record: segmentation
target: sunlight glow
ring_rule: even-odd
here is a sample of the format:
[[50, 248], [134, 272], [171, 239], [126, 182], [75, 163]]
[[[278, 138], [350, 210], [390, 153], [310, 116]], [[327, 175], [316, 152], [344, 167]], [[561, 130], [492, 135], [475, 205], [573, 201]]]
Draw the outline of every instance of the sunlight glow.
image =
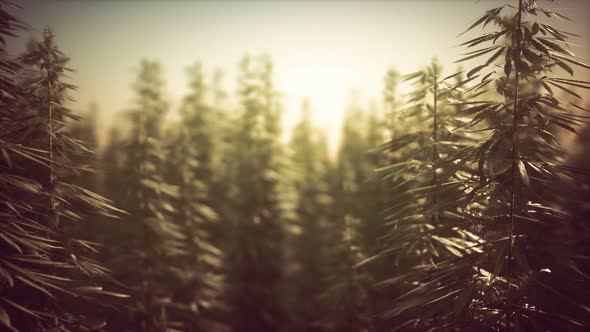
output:
[[[77, 107], [85, 109], [90, 102], [97, 102], [106, 123], [117, 112], [129, 108], [132, 94], [130, 85], [135, 77], [135, 69], [141, 58], [159, 59], [163, 64], [167, 93], [173, 107], [178, 105], [186, 90], [186, 67], [200, 60], [209, 75], [217, 68], [223, 69], [225, 87], [230, 97], [234, 97], [238, 62], [244, 54], [256, 55], [267, 54], [271, 56], [275, 70], [275, 85], [284, 95], [284, 121], [285, 137], [298, 119], [303, 98], [310, 99], [314, 121], [325, 130], [332, 150], [337, 146], [341, 121], [352, 90], [358, 91], [365, 106], [370, 100], [381, 101], [383, 76], [392, 66], [404, 75], [416, 70], [437, 56], [448, 74], [456, 70], [455, 61], [461, 52], [457, 35], [483, 11], [504, 1], [490, 0], [467, 4], [462, 1], [372, 1], [335, 3], [330, 1], [247, 1], [241, 2], [219, 1], [150, 1], [142, 4], [142, 10], [138, 13], [135, 1], [44, 1], [22, 0], [22, 12], [33, 28], [33, 34], [47, 24], [55, 30], [58, 44], [72, 59], [71, 65], [76, 71], [71, 76], [79, 86]], [[589, 31], [588, 19], [577, 19], [580, 23], [572, 32]], [[590, 55], [587, 44], [579, 46], [576, 53], [583, 57]], [[581, 2], [562, 0], [559, 7], [579, 7]], [[23, 49], [27, 38], [11, 42], [16, 50]], [[574, 20], [585, 10], [568, 10]]]

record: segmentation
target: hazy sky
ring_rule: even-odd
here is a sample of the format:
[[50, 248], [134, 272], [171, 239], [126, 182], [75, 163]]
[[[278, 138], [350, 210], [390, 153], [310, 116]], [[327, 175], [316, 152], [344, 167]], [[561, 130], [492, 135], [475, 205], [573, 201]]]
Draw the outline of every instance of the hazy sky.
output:
[[[209, 73], [219, 66], [226, 74], [225, 81], [228, 91], [234, 93], [237, 63], [245, 53], [256, 54], [269, 53], [274, 61], [276, 87], [285, 94], [285, 128], [289, 129], [298, 118], [301, 99], [308, 96], [312, 103], [314, 121], [327, 130], [333, 145], [338, 135], [341, 120], [351, 89], [358, 89], [365, 100], [373, 97], [380, 101], [383, 77], [388, 68], [394, 67], [403, 73], [414, 71], [437, 55], [450, 74], [456, 68], [452, 63], [465, 49], [455, 46], [462, 40], [456, 36], [486, 10], [506, 2], [493, 0], [469, 1], [420, 0], [408, 1], [313, 1], [309, 0], [277, 1], [201, 1], [81, 0], [75, 1], [35, 0], [15, 1], [23, 8], [17, 13], [33, 27], [32, 35], [38, 35], [44, 25], [52, 26], [61, 49], [72, 58], [70, 66], [76, 70], [72, 77], [81, 90], [76, 94], [79, 109], [93, 101], [97, 103], [105, 118], [130, 106], [133, 95], [130, 87], [141, 57], [160, 59], [164, 67], [168, 98], [177, 103], [186, 91], [185, 68], [200, 59]], [[557, 0], [553, 3], [539, 0], [545, 5], [563, 8], [561, 12], [572, 17], [578, 24], [564, 24], [568, 30], [587, 36], [575, 51], [586, 58], [590, 55], [586, 39], [590, 38], [590, 27], [587, 16], [590, 11], [589, 0]], [[12, 42], [12, 49], [19, 51], [31, 34], [25, 33], [21, 39]]]

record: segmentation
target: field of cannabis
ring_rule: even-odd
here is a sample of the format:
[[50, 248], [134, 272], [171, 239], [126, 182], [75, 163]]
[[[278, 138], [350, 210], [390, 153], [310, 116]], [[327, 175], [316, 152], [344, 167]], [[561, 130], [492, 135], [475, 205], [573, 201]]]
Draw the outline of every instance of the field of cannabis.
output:
[[97, 125], [98, 109], [80, 112], [71, 106], [78, 89], [70, 79], [69, 58], [58, 47], [60, 37], [47, 28], [19, 54], [13, 54], [5, 43], [30, 30], [16, 3], [0, 0], [0, 331], [23, 332], [91, 331], [118, 332], [351, 332], [430, 331], [590, 331], [590, 223], [590, 99], [589, 64], [569, 47], [585, 37], [562, 30], [556, 22], [569, 22], [570, 18], [546, 6], [550, 1], [518, 0], [485, 11], [458, 37], [464, 54], [447, 72], [436, 57], [421, 70], [408, 74], [392, 69], [383, 74], [382, 113], [360, 102], [349, 107], [344, 117], [337, 151], [331, 154], [326, 134], [312, 123], [313, 105], [303, 101], [301, 115], [288, 140], [283, 139], [281, 98], [273, 80], [274, 68], [270, 56], [244, 56], [239, 63], [236, 94], [223, 89], [220, 75], [208, 76], [199, 61], [187, 70], [188, 92], [176, 106], [178, 117], [167, 117], [173, 108], [165, 96], [164, 67], [156, 60], [141, 59], [133, 87], [134, 104], [116, 116], [107, 130]]

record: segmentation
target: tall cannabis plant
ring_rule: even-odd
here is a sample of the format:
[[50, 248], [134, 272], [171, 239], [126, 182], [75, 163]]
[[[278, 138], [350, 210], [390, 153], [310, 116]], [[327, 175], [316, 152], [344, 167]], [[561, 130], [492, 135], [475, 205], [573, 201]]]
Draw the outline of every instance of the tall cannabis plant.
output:
[[328, 247], [329, 258], [327, 262], [329, 287], [321, 296], [328, 315], [322, 321], [326, 329], [330, 331], [348, 330], [353, 331], [361, 331], [372, 328], [377, 305], [376, 296], [372, 288], [375, 277], [373, 268], [356, 269], [356, 265], [377, 250], [374, 240], [382, 223], [383, 196], [379, 181], [373, 176], [375, 168], [379, 167], [379, 159], [367, 152], [379, 144], [384, 135], [384, 127], [374, 108], [367, 116], [357, 100], [351, 104], [344, 121], [342, 129], [342, 139], [336, 162], [330, 173], [331, 196], [333, 200], [328, 231], [324, 241]]
[[[433, 169], [442, 169], [442, 176], [435, 178], [432, 185], [411, 190], [431, 200], [429, 211], [438, 220], [441, 216], [452, 217], [440, 222], [442, 228], [432, 225], [431, 230], [421, 233], [442, 244], [452, 256], [433, 260], [427, 265], [415, 265], [409, 274], [400, 276], [397, 281], [413, 281], [416, 285], [398, 301], [393, 310], [396, 315], [405, 314], [402, 323], [415, 328], [456, 328], [488, 331], [579, 328], [588, 324], [588, 307], [576, 296], [587, 277], [579, 272], [579, 262], [572, 245], [575, 239], [565, 213], [556, 204], [557, 200], [552, 189], [574, 170], [563, 163], [563, 152], [557, 139], [558, 130], [574, 131], [583, 118], [571, 111], [577, 106], [563, 103], [554, 93], [558, 89], [577, 97], [576, 89], [588, 89], [588, 83], [570, 78], [559, 78], [562, 72], [574, 76], [573, 65], [589, 68], [568, 50], [568, 34], [534, 18], [539, 14], [549, 17], [565, 17], [548, 9], [538, 8], [535, 1], [521, 1], [515, 6], [504, 6], [489, 10], [468, 29], [490, 25], [498, 29], [463, 43], [470, 48], [487, 43], [491, 45], [469, 52], [461, 61], [481, 61], [479, 65], [467, 70], [467, 78], [450, 90], [461, 91], [466, 101], [450, 102], [462, 108], [461, 114], [471, 117], [462, 127], [469, 131], [481, 131], [484, 137], [443, 156], [433, 163]], [[416, 269], [425, 273], [417, 280], [407, 279]], [[441, 206], [442, 192], [451, 201]], [[411, 234], [403, 230], [401, 236]]]
[[[1, 135], [2, 155], [0, 170], [3, 224], [0, 233], [2, 252], [0, 260], [2, 303], [0, 324], [9, 331], [41, 331], [56, 329], [67, 331], [93, 328], [107, 324], [99, 317], [95, 317], [80, 304], [88, 299], [115, 294], [103, 291], [99, 283], [107, 270], [88, 257], [96, 251], [94, 243], [73, 237], [68, 231], [72, 224], [84, 221], [83, 214], [94, 211], [107, 216], [116, 211], [106, 199], [86, 189], [64, 181], [72, 175], [84, 171], [72, 163], [75, 156], [87, 150], [83, 144], [63, 131], [66, 121], [77, 118], [67, 106], [68, 92], [75, 87], [65, 82], [68, 58], [59, 51], [50, 30], [45, 29], [42, 42], [31, 41], [27, 50], [19, 59], [20, 64], [1, 47], [2, 61]], [[1, 7], [3, 33], [10, 35], [23, 25]]]
[[233, 144], [230, 154], [232, 188], [230, 194], [232, 209], [230, 217], [232, 221], [231, 235], [228, 239], [227, 256], [228, 282], [229, 291], [228, 299], [231, 310], [231, 323], [234, 330], [247, 332], [268, 331], [280, 331], [285, 318], [284, 300], [282, 294], [284, 248], [283, 247], [285, 211], [281, 197], [281, 151], [278, 139], [280, 135], [280, 118], [281, 110], [278, 97], [272, 81], [272, 64], [268, 56], [254, 59], [247, 56], [240, 62], [239, 93], [242, 111], [236, 122], [232, 138]]
[[163, 331], [167, 328], [183, 328], [183, 323], [177, 320], [179, 309], [172, 300], [173, 281], [170, 277], [174, 272], [174, 263], [186, 254], [185, 246], [186, 236], [174, 221], [172, 215], [175, 211], [172, 203], [178, 196], [177, 188], [163, 180], [165, 152], [161, 140], [161, 125], [168, 108], [163, 95], [163, 84], [160, 64], [156, 61], [143, 60], [140, 65], [138, 77], [134, 86], [137, 97], [135, 107], [126, 113], [132, 125], [128, 140], [123, 143], [125, 154], [117, 154], [124, 159], [118, 162], [121, 167], [108, 175], [118, 180], [115, 186], [123, 188], [120, 205], [130, 213], [123, 223], [110, 230], [110, 236], [104, 239], [108, 249], [108, 263], [116, 279], [129, 287], [132, 299], [123, 315], [116, 317], [117, 328], [135, 331]]
[[302, 116], [300, 121], [293, 130], [290, 145], [292, 156], [292, 164], [293, 184], [296, 195], [294, 224], [298, 231], [293, 235], [292, 246], [294, 266], [290, 274], [289, 281], [293, 294], [293, 302], [290, 309], [293, 314], [293, 331], [322, 331], [318, 325], [327, 310], [317, 298], [329, 285], [325, 280], [329, 271], [326, 266], [330, 250], [326, 243], [326, 235], [333, 229], [329, 228], [330, 209], [333, 201], [330, 192], [328, 177], [330, 165], [325, 137], [313, 127], [311, 116], [311, 107], [308, 100], [303, 102], [302, 109]]
[[223, 253], [213, 244], [211, 235], [216, 223], [222, 222], [217, 212], [212, 209], [212, 198], [214, 169], [218, 164], [219, 151], [218, 140], [220, 132], [216, 130], [219, 120], [215, 108], [208, 103], [205, 98], [210, 89], [205, 85], [202, 64], [198, 63], [189, 69], [190, 81], [190, 94], [186, 96], [181, 109], [181, 123], [173, 128], [178, 134], [174, 139], [169, 149], [168, 174], [171, 183], [177, 186], [179, 197], [174, 203], [175, 209], [175, 220], [186, 237], [185, 247], [187, 252], [179, 261], [173, 270], [177, 286], [174, 290], [173, 300], [182, 311], [178, 318], [184, 322], [184, 328], [199, 331], [221, 331], [227, 327], [220, 323], [220, 314], [226, 309], [223, 301], [224, 291], [222, 268]]
[[[429, 281], [436, 276], [429, 270], [436, 265], [460, 254], [451, 243], [469, 243], [470, 233], [455, 228], [457, 207], [461, 189], [461, 178], [465, 176], [462, 164], [458, 162], [442, 167], [440, 160], [451, 156], [456, 157], [460, 146], [468, 143], [472, 138], [458, 130], [465, 121], [456, 115], [456, 108], [446, 105], [450, 99], [458, 97], [448, 80], [456, 75], [443, 78], [441, 66], [434, 59], [431, 64], [422, 70], [405, 76], [405, 80], [413, 81], [415, 89], [408, 97], [410, 106], [400, 111], [398, 116], [404, 123], [406, 134], [399, 134], [390, 142], [382, 146], [384, 151], [395, 153], [389, 159], [393, 164], [380, 169], [386, 181], [391, 184], [391, 205], [386, 211], [386, 226], [389, 231], [380, 238], [384, 241], [385, 249], [377, 255], [367, 260], [362, 264], [374, 264], [382, 259], [393, 262], [394, 268], [390, 265], [385, 265], [390, 277], [378, 283], [379, 291], [397, 295], [395, 305], [381, 313], [382, 317], [401, 328], [421, 330], [432, 324], [433, 313], [445, 305], [435, 301], [440, 294], [436, 284]], [[416, 282], [427, 280], [421, 287], [422, 292], [432, 286], [435, 291], [419, 302], [412, 296], [417, 289]], [[433, 305], [424, 307], [425, 302]], [[445, 239], [452, 236], [452, 241]]]
[[[495, 92], [504, 100], [490, 103], [481, 102], [475, 116], [489, 120], [491, 136], [478, 147], [478, 161], [482, 176], [493, 187], [489, 192], [491, 200], [486, 212], [494, 217], [482, 227], [490, 236], [486, 243], [497, 239], [501, 248], [493, 257], [497, 263], [494, 273], [503, 284], [497, 283], [499, 310], [504, 318], [503, 326], [507, 329], [525, 329], [541, 325], [554, 330], [566, 325], [579, 327], [588, 324], [588, 306], [573, 299], [588, 277], [580, 273], [574, 249], [575, 234], [571, 233], [571, 225], [561, 207], [554, 205], [558, 200], [552, 189], [573, 173], [573, 169], [564, 164], [564, 153], [557, 139], [559, 130], [573, 131], [586, 117], [576, 114], [578, 106], [556, 96], [555, 90], [580, 98], [575, 89], [590, 89], [589, 83], [571, 78], [562, 78], [563, 74], [574, 76], [574, 67], [590, 68], [569, 50], [571, 33], [560, 30], [535, 17], [539, 15], [568, 20], [565, 16], [548, 9], [537, 7], [536, 2], [520, 0], [517, 7], [505, 6], [490, 10], [469, 28], [490, 22], [499, 27], [497, 31], [469, 41], [465, 45], [472, 47], [485, 42], [492, 42], [492, 46], [474, 54], [479, 56], [494, 51], [485, 63], [472, 69], [467, 76], [473, 76], [478, 72], [495, 75]], [[496, 74], [491, 68], [498, 58], [503, 59], [503, 73]], [[510, 16], [501, 16], [506, 8], [512, 8], [517, 12]], [[504, 40], [498, 46], [494, 40]]]

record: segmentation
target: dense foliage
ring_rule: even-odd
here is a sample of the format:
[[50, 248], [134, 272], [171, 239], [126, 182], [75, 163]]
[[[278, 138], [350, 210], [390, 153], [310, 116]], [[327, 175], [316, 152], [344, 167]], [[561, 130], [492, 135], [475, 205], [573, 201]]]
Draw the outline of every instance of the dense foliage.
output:
[[[421, 77], [420, 83], [433, 86], [426, 92], [434, 96], [434, 104], [424, 117], [433, 119], [430, 160], [416, 147], [403, 160], [388, 167], [395, 178], [412, 176], [396, 186], [416, 182], [411, 189], [400, 192], [403, 207], [394, 209], [389, 216], [392, 229], [388, 247], [381, 254], [414, 261], [403, 272], [383, 282], [409, 288], [392, 303], [389, 315], [395, 317], [397, 325], [407, 330], [472, 329], [480, 331], [581, 329], [588, 324], [588, 293], [583, 285], [588, 281], [583, 258], [578, 252], [585, 231], [573, 233], [581, 221], [569, 217], [555, 190], [575, 178], [577, 169], [567, 164], [558, 140], [560, 130], [565, 129], [574, 133], [587, 117], [576, 112], [581, 108], [566, 97], [556, 95], [555, 87], [575, 97], [582, 98], [573, 90], [590, 88], [587, 82], [561, 77], [562, 72], [574, 76], [572, 65], [589, 68], [568, 50], [568, 34], [536, 19], [537, 14], [567, 19], [557, 13], [537, 7], [534, 1], [519, 1], [518, 6], [503, 6], [489, 10], [468, 29], [489, 25], [497, 29], [463, 43], [469, 48], [487, 43], [491, 45], [469, 52], [461, 61], [478, 59], [479, 65], [467, 70], [467, 78], [444, 92], [444, 80], [438, 83], [439, 71], [433, 68], [409, 77]], [[437, 100], [443, 94], [449, 99], [446, 105], [463, 107], [451, 119], [469, 118], [465, 124], [437, 123]], [[391, 142], [411, 149], [416, 138]], [[479, 137], [461, 135], [459, 129], [480, 133]], [[432, 183], [419, 179], [428, 173], [432, 174]], [[451, 94], [453, 90], [461, 92], [462, 101]], [[419, 91], [413, 99], [423, 98], [426, 94]], [[473, 84], [464, 90], [466, 81]]]
[[[188, 92], [176, 107], [167, 97], [163, 66], [156, 60], [141, 60], [133, 87], [135, 103], [117, 116], [106, 131], [98, 121], [98, 106], [92, 105], [82, 118], [67, 106], [76, 87], [68, 82], [68, 58], [59, 49], [49, 28], [44, 31], [40, 41], [31, 40], [22, 56], [8, 53], [4, 40], [26, 31], [26, 25], [14, 16], [9, 3], [0, 4], [0, 316], [0, 331], [208, 331], [262, 332], [499, 331], [586, 331], [590, 326], [588, 195], [590, 188], [587, 153], [588, 119], [584, 96], [590, 84], [577, 78], [578, 72], [590, 67], [571, 52], [569, 39], [576, 36], [552, 26], [554, 19], [569, 20], [532, 0], [519, 1], [486, 11], [460, 37], [482, 31], [461, 44], [468, 52], [456, 61], [468, 69], [448, 74], [436, 59], [418, 71], [403, 76], [394, 68], [384, 74], [382, 100], [367, 103], [352, 95], [342, 126], [340, 145], [332, 155], [325, 134], [313, 124], [314, 107], [308, 100], [302, 103], [301, 116], [286, 145], [282, 128], [283, 98], [275, 86], [270, 56], [244, 56], [239, 65], [236, 94], [224, 92], [220, 70], [210, 75], [200, 61], [187, 69]], [[575, 149], [559, 144], [567, 138]], [[401, 97], [400, 85], [411, 91]], [[97, 137], [107, 131], [105, 143]]]
[[[101, 281], [108, 269], [94, 260], [95, 244], [75, 236], [77, 224], [85, 222], [85, 215], [96, 213], [111, 217], [116, 210], [108, 200], [89, 190], [65, 181], [88, 170], [72, 161], [89, 150], [81, 142], [63, 130], [68, 120], [77, 118], [67, 106], [69, 91], [76, 87], [65, 82], [68, 58], [59, 51], [50, 30], [46, 28], [41, 41], [31, 41], [26, 52], [19, 58], [12, 57], [1, 47], [2, 92], [1, 105], [0, 140], [2, 155], [0, 162], [0, 188], [2, 221], [0, 235], [1, 242], [0, 269], [0, 323], [3, 329], [11, 331], [64, 331], [86, 329], [103, 326], [105, 322], [102, 317], [95, 317], [96, 313], [80, 306], [79, 301], [106, 302], [99, 297], [124, 295], [105, 291], [101, 286]], [[1, 7], [2, 26], [0, 32], [9, 36], [24, 25]]]

